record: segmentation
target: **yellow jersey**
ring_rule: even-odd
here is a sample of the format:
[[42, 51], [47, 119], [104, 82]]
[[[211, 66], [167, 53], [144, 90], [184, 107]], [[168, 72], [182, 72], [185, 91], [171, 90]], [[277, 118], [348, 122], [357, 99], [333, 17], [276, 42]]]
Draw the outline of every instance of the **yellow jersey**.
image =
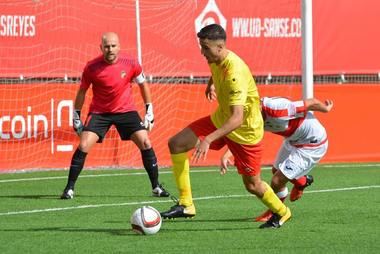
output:
[[230, 50], [227, 56], [219, 65], [214, 63], [210, 64], [211, 73], [217, 96], [218, 104], [219, 104], [215, 112], [211, 115], [211, 119], [216, 128], [220, 128], [231, 115], [230, 106], [235, 105], [240, 105], [244, 106], [244, 117], [242, 125], [227, 135], [228, 138], [239, 144], [252, 145], [256, 144], [262, 140], [264, 134], [263, 119], [260, 110], [260, 99], [257, 87], [251, 73], [249, 68], [241, 58], [231, 51]]

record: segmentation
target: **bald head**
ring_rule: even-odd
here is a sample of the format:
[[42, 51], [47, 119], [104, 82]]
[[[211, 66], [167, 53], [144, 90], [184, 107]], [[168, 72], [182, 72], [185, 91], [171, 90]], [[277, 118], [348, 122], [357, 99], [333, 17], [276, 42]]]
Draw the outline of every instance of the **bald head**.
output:
[[102, 34], [101, 43], [103, 44], [108, 41], [110, 41], [110, 40], [119, 42], [119, 38], [117, 33], [113, 32], [106, 32]]
[[116, 62], [117, 60], [120, 49], [120, 45], [119, 38], [117, 34], [113, 32], [106, 32], [102, 35], [100, 48], [103, 54], [104, 60], [109, 63], [111, 64]]

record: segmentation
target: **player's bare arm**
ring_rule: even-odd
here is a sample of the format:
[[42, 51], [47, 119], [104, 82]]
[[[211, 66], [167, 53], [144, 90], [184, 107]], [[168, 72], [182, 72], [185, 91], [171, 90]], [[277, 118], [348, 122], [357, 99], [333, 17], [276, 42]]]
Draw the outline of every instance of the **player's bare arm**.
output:
[[154, 121], [153, 106], [151, 98], [151, 94], [150, 89], [147, 83], [145, 82], [141, 82], [143, 83], [139, 83], [138, 82], [141, 95], [145, 104], [146, 109], [146, 113], [144, 119], [144, 124], [146, 129], [150, 131], [151, 131], [154, 125]]
[[310, 98], [312, 99], [306, 99], [305, 102], [305, 106], [308, 111], [316, 111], [325, 113], [330, 112], [333, 106], [333, 101], [331, 100], [325, 100], [325, 102], [322, 102], [315, 98]]
[[205, 94], [207, 99], [210, 101], [216, 100], [216, 97], [215, 86], [214, 86], [212, 77], [211, 76], [208, 82], [208, 84], [206, 88]]
[[234, 105], [230, 107], [231, 112], [231, 116], [227, 120], [222, 126], [207, 136], [202, 140], [199, 143], [196, 147], [192, 157], [192, 161], [196, 162], [200, 159], [206, 159], [210, 144], [214, 141], [228, 134], [237, 128], [240, 127], [243, 121], [244, 109], [243, 105]]
[[79, 88], [77, 92], [77, 93], [74, 104], [74, 108], [75, 110], [79, 110], [79, 112], [82, 108], [84, 103], [87, 90], [80, 88]]
[[231, 150], [227, 149], [221, 158], [220, 165], [220, 174], [222, 175], [226, 174], [228, 169], [228, 165], [230, 165], [232, 164], [230, 160], [230, 159], [232, 156]]
[[151, 94], [149, 86], [146, 82], [141, 83], [137, 84], [139, 85], [140, 93], [142, 97], [145, 104], [150, 103], [152, 103]]
[[87, 90], [83, 89], [84, 88], [79, 88], [77, 92], [77, 93], [74, 104], [73, 118], [72, 122], [74, 131], [76, 132], [78, 136], [80, 136], [83, 130], [83, 124], [80, 118], [81, 112], [85, 99], [85, 97]]

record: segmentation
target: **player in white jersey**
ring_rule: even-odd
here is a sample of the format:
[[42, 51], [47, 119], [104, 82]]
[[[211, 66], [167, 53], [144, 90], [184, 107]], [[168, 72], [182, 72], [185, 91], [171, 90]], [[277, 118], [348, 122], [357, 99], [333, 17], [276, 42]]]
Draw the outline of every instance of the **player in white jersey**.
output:
[[[284, 201], [288, 195], [288, 190], [285, 184], [289, 181], [295, 184], [290, 195], [290, 200], [294, 201], [300, 198], [303, 194], [303, 190], [313, 182], [313, 177], [308, 174], [311, 170], [321, 159], [325, 155], [328, 145], [326, 130], [310, 111], [317, 111], [327, 113], [333, 108], [333, 102], [327, 99], [324, 103], [314, 98], [301, 101], [292, 101], [288, 99], [280, 97], [265, 97], [261, 99], [262, 114], [264, 121], [264, 130], [283, 136], [284, 140], [272, 168], [273, 175], [271, 183], [271, 186], [281, 200]], [[221, 161], [221, 173], [225, 175], [228, 165], [228, 159], [231, 155], [228, 149]], [[254, 220], [259, 221], [266, 221], [271, 217], [272, 213], [268, 210]]]

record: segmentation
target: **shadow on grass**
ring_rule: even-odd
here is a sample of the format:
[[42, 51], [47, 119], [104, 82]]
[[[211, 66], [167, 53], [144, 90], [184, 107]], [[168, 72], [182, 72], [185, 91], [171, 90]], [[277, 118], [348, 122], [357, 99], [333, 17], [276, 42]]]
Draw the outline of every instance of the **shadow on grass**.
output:
[[107, 233], [113, 235], [136, 235], [133, 231], [125, 228], [121, 229], [91, 228], [76, 228], [66, 227], [68, 228], [62, 227], [42, 227], [44, 228], [40, 228], [18, 229], [1, 229], [0, 232], [59, 232], [80, 233]]
[[59, 195], [0, 195], [0, 198], [7, 198], [24, 199], [58, 199], [60, 198]]
[[[115, 236], [140, 236], [131, 230], [133, 229], [125, 228], [112, 229], [100, 228], [74, 228], [66, 227], [68, 228], [60, 227], [46, 227], [44, 228], [40, 228], [18, 229], [0, 229], [0, 232], [53, 232], [58, 233], [56, 232], [79, 233], [104, 233], [109, 234]], [[216, 226], [208, 227], [197, 228], [179, 227], [167, 229], [161, 227], [160, 233], [169, 233], [178, 232], [176, 233], [182, 232], [186, 233], [187, 232], [209, 232], [222, 231], [229, 232], [255, 229], [255, 227], [247, 223], [247, 226], [243, 227], [214, 227]]]
[[[227, 231], [233, 231], [250, 230], [255, 229], [255, 225], [257, 224], [249, 223], [253, 220], [250, 218], [239, 218], [235, 219], [218, 219], [196, 220], [190, 219], [184, 220], [166, 221], [168, 220], [163, 221], [164, 224], [169, 223], [173, 226], [174, 224], [178, 224], [178, 227], [174, 228], [161, 228], [160, 233], [183, 232], [204, 232]], [[86, 228], [64, 227], [42, 227], [40, 228], [18, 229], [0, 229], [0, 232], [58, 232], [81, 233], [104, 233], [117, 236], [139, 236], [135, 233], [129, 228], [120, 228], [114, 229], [104, 228]], [[191, 224], [196, 223], [204, 223], [200, 229], [200, 227], [196, 228], [190, 226], [185, 228], [183, 222]], [[244, 222], [244, 226], [236, 227], [236, 222]], [[219, 224], [217, 228], [214, 223], [223, 223], [223, 225]], [[228, 222], [232, 223], [229, 228]], [[110, 223], [112, 221], [107, 221], [106, 223]], [[112, 223], [117, 223], [113, 220]]]
[[225, 219], [201, 219], [196, 218], [192, 219], [167, 219], [163, 220], [163, 223], [190, 223], [188, 222], [195, 223], [220, 222], [253, 222], [253, 219], [251, 218], [243, 218]]
[[[52, 195], [37, 194], [35, 195], [0, 195], [0, 198], [5, 198], [24, 199], [61, 199], [60, 197], [61, 193], [56, 193], [58, 194]], [[95, 198], [98, 199], [103, 197], [104, 198], [124, 198], [128, 199], [135, 198], [149, 198], [149, 196], [145, 196], [141, 195], [142, 196], [130, 195], [109, 195], [106, 194], [102, 195], [75, 195], [75, 199], [83, 198], [84, 199], [91, 199]]]

